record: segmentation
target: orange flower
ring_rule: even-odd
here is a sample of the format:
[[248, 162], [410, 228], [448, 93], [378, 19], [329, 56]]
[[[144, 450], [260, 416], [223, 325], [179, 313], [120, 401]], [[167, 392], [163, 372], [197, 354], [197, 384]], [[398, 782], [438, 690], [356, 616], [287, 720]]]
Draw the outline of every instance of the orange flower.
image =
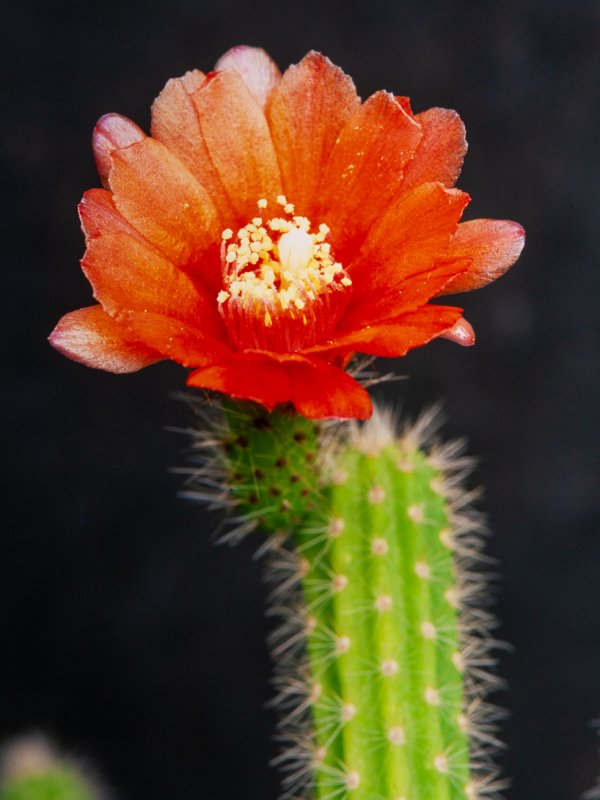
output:
[[255, 401], [269, 408], [290, 401], [305, 417], [369, 417], [372, 408], [367, 392], [342, 369], [353, 352], [396, 357], [441, 335], [470, 345], [474, 334], [458, 308], [428, 303], [435, 296], [478, 288], [500, 276], [515, 262], [523, 246], [524, 231], [514, 222], [487, 220], [458, 223], [470, 197], [453, 187], [467, 149], [462, 122], [454, 111], [436, 108], [414, 115], [407, 100], [380, 90], [361, 104], [351, 79], [319, 53], [311, 53], [282, 75], [264, 51], [238, 46], [222, 57], [211, 74], [193, 71], [168, 83], [153, 105], [150, 138], [131, 121], [113, 113], [100, 118], [92, 142], [104, 188], [87, 191], [79, 208], [88, 247], [81, 263], [99, 304], [65, 315], [49, 339], [60, 352], [84, 364], [117, 373], [131, 372], [168, 357], [192, 369], [187, 384]]

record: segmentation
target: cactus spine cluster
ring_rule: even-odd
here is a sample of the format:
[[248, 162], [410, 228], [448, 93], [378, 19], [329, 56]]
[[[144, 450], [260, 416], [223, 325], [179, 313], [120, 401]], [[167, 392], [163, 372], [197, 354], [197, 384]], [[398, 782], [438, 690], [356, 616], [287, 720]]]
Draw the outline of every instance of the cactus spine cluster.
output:
[[460, 484], [471, 466], [456, 444], [422, 449], [431, 427], [431, 416], [397, 437], [391, 416], [380, 412], [366, 425], [337, 426], [334, 437], [325, 429], [286, 410], [268, 414], [254, 405], [226, 403], [223, 422], [215, 434], [197, 433], [196, 444], [218, 454], [193, 476], [197, 484], [217, 486], [219, 473], [229, 486], [214, 493], [216, 503], [233, 504], [234, 537], [257, 527], [268, 533], [273, 611], [282, 621], [272, 640], [281, 717], [281, 737], [287, 745], [279, 760], [283, 773], [284, 798], [313, 797], [319, 800], [466, 800], [495, 795], [501, 787], [489, 758], [497, 744], [494, 733], [495, 710], [483, 700], [489, 683], [491, 617], [473, 603], [483, 584], [471, 567], [480, 558], [481, 520], [469, 508], [470, 499]]

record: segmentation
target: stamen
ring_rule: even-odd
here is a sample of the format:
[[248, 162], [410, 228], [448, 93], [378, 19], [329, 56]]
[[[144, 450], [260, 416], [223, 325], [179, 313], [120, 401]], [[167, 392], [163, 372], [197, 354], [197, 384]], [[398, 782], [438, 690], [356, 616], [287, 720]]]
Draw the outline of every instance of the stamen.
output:
[[[314, 234], [309, 218], [294, 215], [295, 207], [283, 194], [276, 201], [286, 216], [256, 216], [235, 234], [228, 228], [223, 230], [221, 250], [222, 256], [223, 287], [217, 295], [219, 310], [227, 325], [232, 341], [242, 349], [264, 349], [279, 352], [293, 352], [327, 339], [341, 315], [349, 297], [347, 290], [352, 286], [352, 281], [341, 264], [333, 258], [330, 242], [325, 241], [330, 232], [327, 224], [321, 223]], [[264, 197], [256, 202], [262, 212], [269, 205]]]

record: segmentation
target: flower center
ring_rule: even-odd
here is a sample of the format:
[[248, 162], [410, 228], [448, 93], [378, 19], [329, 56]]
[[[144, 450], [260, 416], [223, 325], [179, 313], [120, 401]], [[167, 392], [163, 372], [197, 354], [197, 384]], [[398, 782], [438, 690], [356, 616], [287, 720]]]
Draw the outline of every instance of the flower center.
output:
[[283, 215], [263, 219], [268, 203], [263, 199], [258, 201], [259, 215], [235, 234], [229, 229], [223, 230], [221, 252], [223, 287], [217, 297], [220, 312], [226, 322], [230, 336], [239, 349], [263, 349], [279, 352], [293, 352], [326, 339], [339, 319], [348, 299], [348, 290], [352, 282], [341, 264], [333, 258], [331, 244], [327, 241], [329, 227], [320, 223], [316, 232], [312, 232], [312, 223], [308, 218], [294, 215], [294, 206], [282, 195], [276, 201], [282, 207]]

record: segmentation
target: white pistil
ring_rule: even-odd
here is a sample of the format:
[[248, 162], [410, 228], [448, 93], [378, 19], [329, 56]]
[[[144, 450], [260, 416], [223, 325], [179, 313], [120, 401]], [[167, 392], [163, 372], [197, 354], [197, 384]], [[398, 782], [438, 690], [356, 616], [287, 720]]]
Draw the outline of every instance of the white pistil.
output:
[[279, 260], [283, 270], [290, 270], [292, 273], [299, 274], [307, 267], [313, 255], [314, 245], [313, 237], [304, 231], [293, 226], [288, 232], [283, 234], [280, 239], [278, 244]]

